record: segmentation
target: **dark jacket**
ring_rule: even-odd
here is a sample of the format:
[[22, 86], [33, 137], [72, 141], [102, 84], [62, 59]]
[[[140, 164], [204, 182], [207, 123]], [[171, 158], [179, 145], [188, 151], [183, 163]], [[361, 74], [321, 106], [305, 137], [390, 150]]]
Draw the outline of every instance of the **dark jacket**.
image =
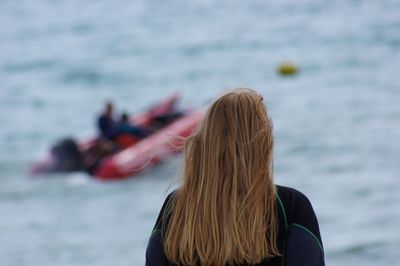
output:
[[[277, 198], [276, 202], [278, 210], [279, 222], [278, 243], [278, 247], [283, 257], [266, 258], [257, 266], [273, 266], [277, 265], [298, 266], [321, 266], [325, 265], [324, 258], [324, 253], [318, 223], [317, 219], [311, 204], [307, 197], [299, 191], [289, 187], [277, 186]], [[162, 236], [162, 218], [166, 206], [175, 193], [173, 191], [167, 198], [162, 207], [147, 247], [146, 254], [146, 266], [152, 266], [175, 265], [168, 261], [164, 252]]]

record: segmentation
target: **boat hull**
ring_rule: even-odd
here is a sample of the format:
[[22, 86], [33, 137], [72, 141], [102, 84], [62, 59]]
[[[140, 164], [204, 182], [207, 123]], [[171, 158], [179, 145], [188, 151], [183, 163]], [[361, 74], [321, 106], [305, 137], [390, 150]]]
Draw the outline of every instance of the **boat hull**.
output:
[[144, 169], [159, 163], [168, 157], [172, 154], [180, 152], [182, 148], [182, 138], [190, 136], [202, 120], [204, 111], [199, 109], [198, 111], [192, 112], [177, 120], [158, 132], [140, 141], [131, 147], [121, 151], [116, 154], [104, 159], [95, 173], [95, 178], [106, 181], [123, 179], [134, 175], [140, 172]]

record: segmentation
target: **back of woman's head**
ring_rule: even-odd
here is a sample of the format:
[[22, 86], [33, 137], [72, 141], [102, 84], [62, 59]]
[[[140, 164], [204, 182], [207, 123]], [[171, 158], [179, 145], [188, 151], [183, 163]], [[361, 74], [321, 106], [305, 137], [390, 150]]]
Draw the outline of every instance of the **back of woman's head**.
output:
[[165, 235], [165, 250], [169, 259], [177, 264], [192, 265], [199, 263], [203, 265], [219, 265], [247, 263], [252, 264], [259, 262], [264, 258], [279, 255], [276, 244], [277, 230], [277, 219], [275, 201], [275, 190], [272, 177], [273, 153], [273, 143], [272, 124], [268, 116], [261, 96], [251, 89], [237, 89], [226, 94], [215, 101], [208, 110], [201, 126], [195, 134], [186, 140], [185, 149], [184, 169], [182, 177], [182, 185], [171, 202], [167, 228]]

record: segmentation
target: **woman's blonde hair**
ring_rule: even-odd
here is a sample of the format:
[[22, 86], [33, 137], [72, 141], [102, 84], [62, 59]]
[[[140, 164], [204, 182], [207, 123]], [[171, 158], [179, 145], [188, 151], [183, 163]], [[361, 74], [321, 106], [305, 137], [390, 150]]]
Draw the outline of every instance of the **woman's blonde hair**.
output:
[[224, 95], [215, 101], [208, 110], [201, 126], [196, 133], [187, 139], [184, 146], [184, 162], [182, 178], [182, 184], [171, 201], [164, 216], [166, 230], [163, 235], [166, 255], [170, 261], [179, 265], [212, 265], [257, 264], [265, 258], [279, 255], [277, 244], [278, 220], [275, 200], [275, 187], [273, 183], [273, 126], [264, 106], [262, 97], [252, 89], [237, 89]]

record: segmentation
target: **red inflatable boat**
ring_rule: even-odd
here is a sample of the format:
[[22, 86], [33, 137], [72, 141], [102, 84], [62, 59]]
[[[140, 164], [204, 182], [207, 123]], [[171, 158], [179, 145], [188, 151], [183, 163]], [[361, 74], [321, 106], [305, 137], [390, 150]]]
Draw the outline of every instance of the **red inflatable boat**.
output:
[[[135, 175], [144, 169], [160, 162], [172, 154], [179, 152], [181, 150], [180, 139], [190, 136], [195, 128], [199, 125], [203, 118], [204, 114], [204, 109], [196, 110], [184, 110], [182, 115], [164, 125], [154, 133], [143, 139], [133, 142], [129, 140], [121, 144], [125, 148], [122, 148], [113, 153], [103, 157], [90, 172], [96, 179], [107, 181], [124, 179]], [[151, 108], [142, 114], [129, 118], [136, 125], [147, 126], [151, 125], [155, 116], [170, 111], [180, 96], [175, 95]], [[66, 170], [57, 166], [57, 158], [52, 150], [47, 159], [37, 163], [31, 168], [31, 174], [36, 175], [40, 175], [52, 173], [70, 172], [70, 169]], [[94, 137], [93, 139], [81, 142], [76, 145], [76, 153], [80, 155], [86, 153], [98, 140]], [[83, 168], [75, 170], [88, 170]]]

